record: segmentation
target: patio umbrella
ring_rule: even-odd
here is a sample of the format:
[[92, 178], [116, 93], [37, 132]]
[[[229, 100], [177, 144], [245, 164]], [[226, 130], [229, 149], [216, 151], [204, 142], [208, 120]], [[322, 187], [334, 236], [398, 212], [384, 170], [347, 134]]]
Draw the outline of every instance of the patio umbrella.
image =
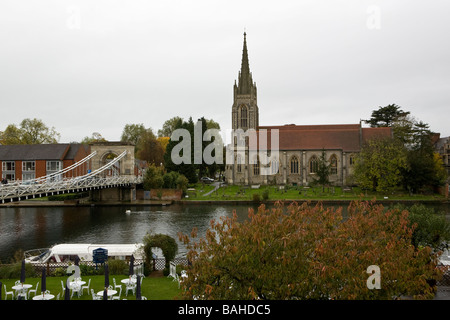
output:
[[129, 276], [131, 277], [134, 273], [134, 262], [135, 260], [134, 255], [131, 255], [130, 261], [129, 272]]
[[104, 266], [105, 272], [105, 287], [103, 295], [103, 300], [107, 300], [107, 290], [109, 286], [109, 270], [108, 265], [106, 262]]
[[70, 300], [70, 293], [67, 282], [66, 280], [65, 288], [64, 292], [65, 291], [64, 301], [65, 300]]
[[45, 292], [46, 290], [46, 271], [45, 267], [42, 268], [41, 283], [41, 292]]
[[23, 284], [25, 281], [25, 261], [23, 258], [22, 263], [21, 269], [20, 282]]
[[141, 276], [137, 275], [136, 292], [136, 300], [141, 300], [141, 288], [140, 277]]
[[105, 288], [108, 288], [109, 286], [109, 272], [108, 265], [106, 262], [104, 266], [105, 272]]

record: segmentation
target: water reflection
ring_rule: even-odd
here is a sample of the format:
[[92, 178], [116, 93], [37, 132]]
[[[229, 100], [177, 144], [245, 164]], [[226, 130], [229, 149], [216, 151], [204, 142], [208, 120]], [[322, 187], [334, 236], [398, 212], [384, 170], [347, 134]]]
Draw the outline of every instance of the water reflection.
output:
[[[231, 216], [233, 211], [236, 210], [239, 221], [247, 220], [249, 205], [172, 205], [167, 207], [120, 206], [70, 207], [0, 208], [0, 260], [5, 263], [19, 249], [25, 250], [48, 247], [58, 243], [130, 243], [141, 242], [146, 233], [162, 233], [173, 237], [179, 245], [178, 256], [183, 256], [187, 253], [184, 246], [178, 239], [178, 231], [189, 235], [194, 227], [198, 228], [199, 236], [204, 236], [212, 219], [217, 221], [223, 216]], [[429, 205], [439, 210], [445, 210], [448, 219], [450, 215], [450, 204], [439, 204], [437, 205]], [[343, 215], [347, 214], [345, 205]], [[250, 208], [257, 209], [257, 205]]]

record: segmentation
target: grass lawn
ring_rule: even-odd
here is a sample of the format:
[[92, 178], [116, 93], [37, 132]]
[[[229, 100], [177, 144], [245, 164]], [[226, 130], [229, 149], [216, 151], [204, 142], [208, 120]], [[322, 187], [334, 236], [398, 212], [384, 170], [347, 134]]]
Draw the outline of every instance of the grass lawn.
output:
[[224, 186], [213, 192], [209, 195], [205, 196], [206, 193], [213, 190], [214, 186], [208, 185], [197, 184], [191, 187], [196, 191], [188, 191], [189, 197], [183, 200], [204, 200], [208, 201], [215, 200], [253, 200], [254, 194], [258, 194], [262, 201], [264, 192], [269, 195], [267, 200], [362, 200], [386, 200], [386, 196], [388, 200], [445, 200], [444, 196], [436, 194], [432, 195], [425, 195], [417, 194], [411, 195], [401, 190], [388, 193], [367, 192], [357, 187], [347, 189], [340, 187], [326, 187], [323, 191], [321, 186], [310, 187], [296, 186], [291, 186], [286, 188], [277, 186], [261, 186], [256, 189], [246, 186], [230, 185]]
[[[142, 282], [141, 293], [144, 296], [149, 300], [173, 300], [178, 298], [182, 290], [178, 288], [178, 283], [167, 277], [145, 277]], [[60, 300], [64, 300], [64, 294], [61, 283], [67, 281], [67, 277], [55, 277], [47, 277], [46, 282], [47, 290], [56, 296], [60, 293]], [[96, 275], [94, 276], [82, 276], [82, 280], [88, 284], [89, 279], [91, 279], [90, 289], [93, 288], [95, 293], [104, 289], [104, 275]], [[120, 299], [135, 300], [135, 296], [130, 292], [126, 295], [126, 286], [119, 281], [128, 277], [124, 275], [110, 275], [109, 280], [111, 286], [113, 286], [113, 278], [115, 278], [117, 285], [122, 284], [122, 294]], [[5, 290], [3, 285], [6, 285], [8, 291], [14, 291], [11, 288], [18, 279], [0, 279], [2, 283], [2, 299], [5, 300]], [[41, 294], [41, 277], [36, 278], [26, 278], [25, 283], [33, 285], [31, 289], [35, 289], [36, 283], [39, 282], [37, 294]], [[72, 300], [92, 300], [91, 292], [89, 289], [89, 296], [85, 290], [82, 296], [78, 298], [75, 293]], [[8, 300], [10, 300], [12, 296], [8, 296]], [[32, 293], [30, 297], [34, 297]]]

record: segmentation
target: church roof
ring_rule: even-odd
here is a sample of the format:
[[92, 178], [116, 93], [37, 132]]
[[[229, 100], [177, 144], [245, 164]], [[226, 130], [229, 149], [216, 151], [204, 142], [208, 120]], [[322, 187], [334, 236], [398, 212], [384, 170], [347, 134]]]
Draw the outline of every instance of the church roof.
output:
[[[319, 150], [323, 149], [334, 150], [341, 150], [345, 152], [356, 152], [360, 151], [362, 143], [377, 136], [391, 136], [391, 128], [361, 128], [360, 124], [344, 124], [342, 125], [306, 125], [262, 126], [258, 127], [258, 132], [263, 129], [267, 130], [267, 141], [268, 149], [271, 149], [271, 130], [275, 129], [279, 129], [279, 150]], [[251, 150], [255, 150], [256, 146], [249, 145]]]

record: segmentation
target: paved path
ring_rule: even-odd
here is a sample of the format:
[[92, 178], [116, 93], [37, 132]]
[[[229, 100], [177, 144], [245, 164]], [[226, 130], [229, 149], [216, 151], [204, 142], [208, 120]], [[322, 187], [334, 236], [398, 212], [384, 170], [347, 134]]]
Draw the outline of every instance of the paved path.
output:
[[214, 189], [207, 193], [202, 196], [208, 196], [219, 188], [220, 188], [221, 184], [221, 182], [214, 182], [211, 184], [215, 186], [215, 188]]

